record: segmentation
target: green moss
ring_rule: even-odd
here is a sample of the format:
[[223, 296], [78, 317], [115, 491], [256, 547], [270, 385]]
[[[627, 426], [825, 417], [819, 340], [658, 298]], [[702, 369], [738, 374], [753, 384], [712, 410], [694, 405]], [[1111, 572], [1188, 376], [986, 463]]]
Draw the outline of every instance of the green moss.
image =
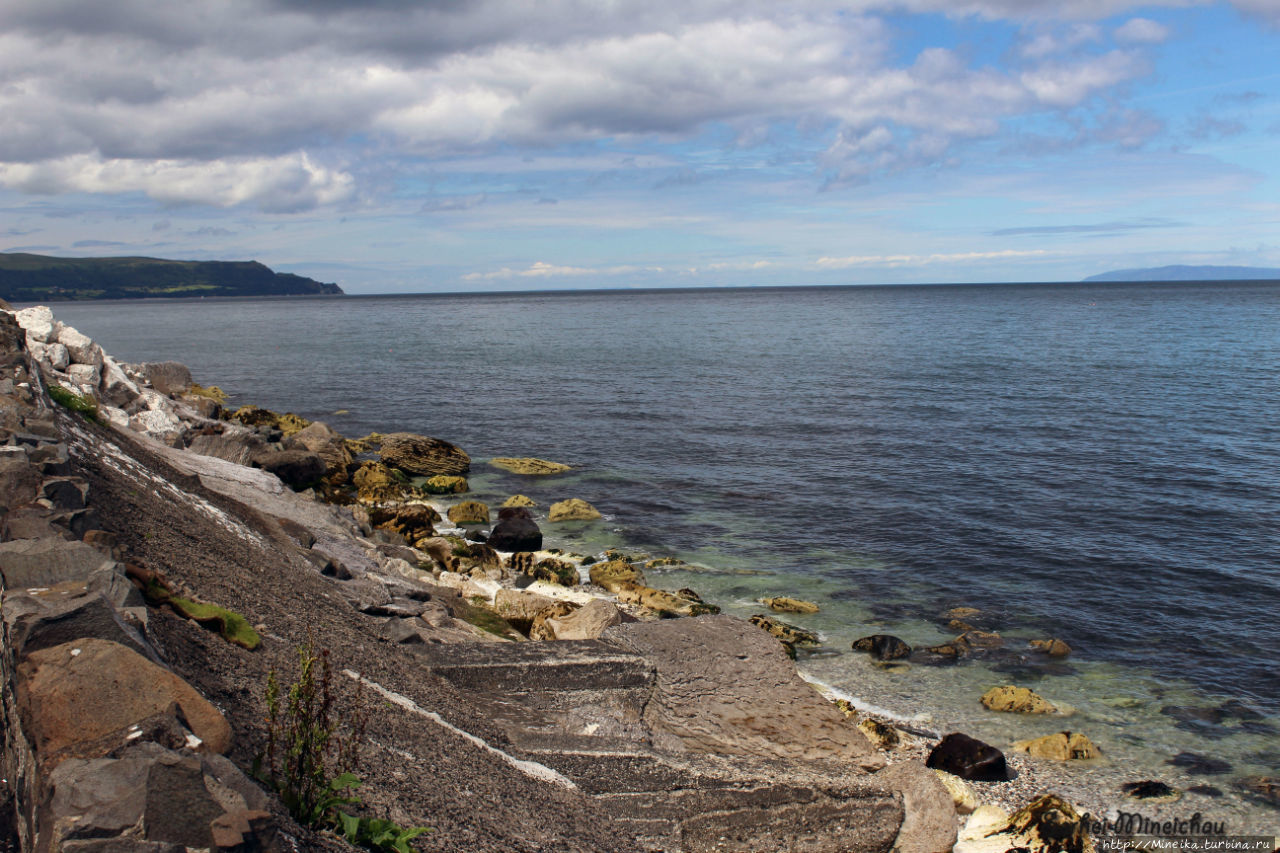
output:
[[192, 396], [203, 397], [213, 400], [221, 405], [226, 403], [228, 399], [228, 395], [218, 386], [214, 385], [206, 388], [198, 384], [193, 384], [187, 393]]
[[[515, 629], [504, 619], [486, 608], [479, 606], [466, 608], [466, 612], [455, 614], [461, 619], [485, 631], [505, 639], [523, 639]], [[481, 601], [486, 600], [481, 597], [477, 597]]]
[[182, 616], [192, 619], [206, 626], [215, 628], [221, 636], [229, 642], [249, 650], [257, 648], [261, 641], [260, 637], [244, 617], [234, 612], [218, 606], [170, 596], [166, 603]]
[[91, 399], [75, 393], [59, 385], [53, 384], [48, 386], [48, 394], [52, 400], [70, 411], [81, 414], [88, 419], [96, 423], [101, 423], [96, 402]]

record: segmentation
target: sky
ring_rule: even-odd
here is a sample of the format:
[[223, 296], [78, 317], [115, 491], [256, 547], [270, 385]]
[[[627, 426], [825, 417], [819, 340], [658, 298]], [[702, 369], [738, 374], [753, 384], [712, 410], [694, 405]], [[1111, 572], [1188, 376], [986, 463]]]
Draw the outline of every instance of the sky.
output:
[[0, 250], [71, 256], [132, 255], [188, 259], [245, 260], [338, 283], [349, 293], [946, 282], [1070, 281], [1117, 268], [1199, 264], [1280, 266], [1280, 0], [863, 0], [792, 2], [780, 0], [409, 0], [0, 0]]

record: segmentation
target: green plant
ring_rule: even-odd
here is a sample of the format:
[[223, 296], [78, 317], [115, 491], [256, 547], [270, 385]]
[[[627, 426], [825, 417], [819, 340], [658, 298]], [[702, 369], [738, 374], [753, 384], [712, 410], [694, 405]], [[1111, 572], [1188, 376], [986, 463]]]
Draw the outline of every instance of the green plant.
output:
[[88, 419], [97, 423], [101, 423], [98, 411], [97, 404], [90, 398], [79, 395], [60, 385], [51, 384], [47, 387], [49, 395], [52, 400], [70, 411], [82, 414]]
[[298, 649], [299, 679], [283, 694], [275, 670], [269, 671], [266, 691], [268, 733], [264, 771], [261, 755], [255, 765], [255, 773], [275, 789], [294, 818], [304, 825], [339, 831], [348, 842], [385, 853], [412, 853], [408, 842], [431, 829], [424, 827], [403, 828], [392, 821], [350, 814], [344, 808], [361, 806], [361, 800], [353, 794], [362, 782], [355, 772], [364, 733], [364, 716], [359, 712], [363, 686], [357, 686], [356, 709], [349, 726], [341, 729], [335, 717], [332, 671], [328, 650], [316, 651], [310, 638]]

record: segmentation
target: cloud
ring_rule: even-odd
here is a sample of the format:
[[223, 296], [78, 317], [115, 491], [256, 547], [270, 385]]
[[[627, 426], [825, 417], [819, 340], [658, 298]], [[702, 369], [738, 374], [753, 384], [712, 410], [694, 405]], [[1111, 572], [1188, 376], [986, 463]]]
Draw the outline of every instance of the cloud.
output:
[[484, 273], [470, 273], [462, 276], [463, 281], [476, 281], [518, 278], [541, 278], [595, 276], [609, 276], [640, 273], [660, 273], [666, 271], [661, 266], [640, 266], [624, 265], [605, 267], [582, 267], [559, 265], [538, 261], [523, 269], [514, 269], [506, 267], [498, 270]]
[[129, 245], [128, 243], [117, 241], [108, 241], [102, 240], [91, 239], [72, 242], [72, 248], [80, 249], [83, 248], [95, 248], [116, 247]]
[[1137, 230], [1179, 227], [1186, 224], [1174, 220], [1155, 218], [1124, 220], [1098, 223], [1071, 225], [1039, 226], [1028, 226], [1000, 229], [988, 232], [989, 236], [1003, 236], [1077, 234], [1122, 234]]
[[1001, 260], [1041, 256], [1048, 254], [1045, 250], [1002, 250], [998, 251], [953, 253], [939, 253], [923, 255], [911, 255], [907, 254], [834, 257], [820, 257], [815, 264], [820, 268], [829, 269], [841, 269], [853, 267], [911, 267], [945, 263], [960, 263], [977, 261]]
[[1114, 35], [1117, 41], [1134, 44], [1156, 44], [1165, 42], [1171, 34], [1169, 28], [1157, 22], [1144, 18], [1133, 18], [1115, 30]]

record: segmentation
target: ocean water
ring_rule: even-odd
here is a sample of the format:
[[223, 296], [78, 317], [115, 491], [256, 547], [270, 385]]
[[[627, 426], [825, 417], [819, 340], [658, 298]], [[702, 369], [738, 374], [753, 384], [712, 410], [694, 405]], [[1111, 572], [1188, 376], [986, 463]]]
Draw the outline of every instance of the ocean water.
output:
[[[1233, 282], [1212, 284], [1126, 284], [744, 289], [262, 300], [160, 301], [56, 305], [54, 313], [124, 360], [182, 360], [202, 383], [222, 385], [236, 400], [321, 419], [348, 435], [407, 429], [454, 441], [477, 459], [471, 485], [482, 500], [524, 492], [544, 506], [563, 497], [583, 497], [607, 514], [604, 522], [543, 527], [552, 539], [585, 551], [614, 545], [698, 564], [650, 579], [668, 587], [692, 586], [733, 613], [757, 613], [760, 594], [793, 594], [821, 602], [822, 613], [791, 620], [822, 631], [825, 648], [798, 661], [805, 673], [903, 717], [952, 721], [998, 742], [1060, 730], [1062, 720], [1030, 721], [985, 712], [975, 699], [990, 685], [1019, 682], [1077, 710], [1070, 727], [1088, 733], [1117, 763], [1169, 779], [1168, 757], [1186, 750], [1227, 758], [1233, 772], [1208, 781], [1227, 789], [1232, 778], [1280, 769], [1280, 285]], [[951, 638], [941, 611], [970, 605], [1020, 653], [1029, 638], [1059, 636], [1075, 650], [1063, 666], [1015, 653], [951, 668], [882, 669], [848, 647], [858, 636], [885, 631], [920, 647]], [[498, 455], [536, 456], [571, 463], [574, 472], [551, 479], [519, 478], [479, 461]]]

